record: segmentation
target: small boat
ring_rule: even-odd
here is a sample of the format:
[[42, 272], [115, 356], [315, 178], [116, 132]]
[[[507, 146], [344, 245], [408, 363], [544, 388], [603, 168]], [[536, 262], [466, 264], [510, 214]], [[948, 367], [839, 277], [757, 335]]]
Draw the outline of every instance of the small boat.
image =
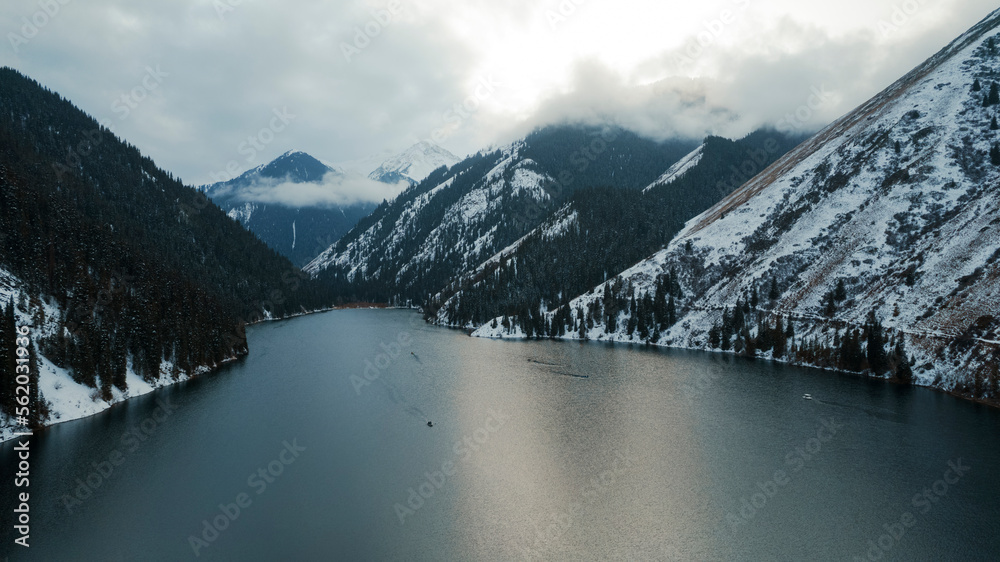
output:
[[807, 393], [803, 395], [803, 399], [809, 400], [813, 400], [812, 395]]
[[433, 427], [433, 423], [430, 421], [428, 421], [427, 424], [428, 427]]

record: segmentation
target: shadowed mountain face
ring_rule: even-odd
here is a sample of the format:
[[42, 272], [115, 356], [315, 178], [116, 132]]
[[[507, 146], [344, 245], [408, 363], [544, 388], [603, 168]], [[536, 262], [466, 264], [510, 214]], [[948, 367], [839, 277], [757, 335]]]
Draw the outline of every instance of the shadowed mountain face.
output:
[[629, 191], [640, 192], [698, 144], [684, 139], [658, 143], [622, 129], [579, 126], [556, 126], [538, 130], [525, 138], [490, 152], [480, 152], [449, 168], [435, 170], [427, 179], [381, 206], [350, 233], [313, 260], [305, 269], [313, 275], [364, 282], [381, 299], [396, 298], [427, 303], [430, 297], [526, 235], [559, 209], [578, 191], [600, 186], [618, 193]]
[[[904, 77], [791, 152], [700, 216], [690, 221], [668, 247], [568, 305], [561, 318], [578, 337], [644, 341], [773, 357], [937, 387], [980, 399], [995, 400], [1000, 390], [1000, 190], [1000, 126], [996, 125], [1000, 102], [1000, 11], [996, 12]], [[674, 308], [673, 314], [660, 314], [666, 305]]]
[[[346, 181], [359, 180], [347, 172], [328, 166], [304, 152], [289, 152], [269, 163], [249, 171], [230, 181], [204, 187], [206, 194], [230, 216], [256, 235], [269, 246], [301, 267], [342, 236], [376, 207], [376, 203], [363, 201], [336, 205], [328, 202], [335, 199], [332, 192]], [[293, 199], [284, 200], [282, 190], [289, 191], [311, 184], [315, 192], [331, 191], [321, 204], [301, 206], [301, 202]]]
[[[153, 383], [161, 379], [163, 365], [171, 365], [178, 372], [192, 373], [247, 352], [241, 324], [252, 315], [253, 305], [289, 285], [282, 276], [293, 273], [291, 264], [234, 223], [213, 205], [193, 208], [200, 196], [63, 98], [7, 67], [0, 69], [0, 270], [11, 273], [6, 282], [35, 304], [39, 352], [58, 367], [66, 369], [80, 385], [99, 390], [99, 398], [110, 402], [113, 390], [127, 392], [129, 370]], [[268, 312], [279, 316], [329, 304], [331, 299], [300, 283]], [[42, 296], [50, 308], [42, 314]], [[58, 319], [58, 328], [45, 324]]]

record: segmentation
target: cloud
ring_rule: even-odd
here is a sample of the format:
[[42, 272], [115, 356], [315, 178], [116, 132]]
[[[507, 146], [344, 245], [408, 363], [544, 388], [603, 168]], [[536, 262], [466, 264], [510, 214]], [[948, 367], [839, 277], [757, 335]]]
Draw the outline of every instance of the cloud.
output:
[[[355, 173], [328, 172], [320, 183], [298, 183], [281, 180], [266, 181], [262, 179], [247, 187], [242, 187], [233, 195], [238, 201], [274, 204], [295, 208], [326, 207], [338, 206], [345, 207], [360, 203], [380, 203], [384, 200], [392, 200], [410, 185], [406, 181], [395, 184], [391, 184], [375, 181]], [[214, 196], [226, 195], [226, 192], [216, 192]]]
[[[919, 10], [898, 18], [904, 0], [847, 0], [815, 4], [793, 0], [705, 0], [701, 2], [622, 0], [615, 2], [400, 0], [401, 11], [380, 24], [390, 0], [350, 0], [266, 2], [191, 0], [95, 0], [68, 2], [45, 25], [24, 44], [11, 45], [8, 34], [15, 33], [40, 10], [37, 0], [5, 0], [0, 6], [0, 28], [7, 39], [0, 47], [0, 63], [17, 69], [63, 95], [98, 119], [112, 122], [114, 131], [190, 184], [211, 183], [212, 174], [229, 168], [248, 169], [267, 162], [290, 149], [303, 149], [331, 162], [358, 159], [387, 150], [399, 151], [445, 127], [449, 133], [443, 145], [455, 154], [471, 153], [543, 123], [571, 120], [614, 120], [647, 136], [732, 134], [775, 121], [806, 102], [813, 86], [825, 86], [835, 97], [809, 119], [808, 127], [820, 126], [873, 95], [996, 8], [989, 0], [918, 1]], [[150, 67], [167, 74], [155, 89], [146, 91], [124, 119], [113, 104], [140, 88]], [[457, 120], [455, 108], [470, 99], [482, 79], [493, 75], [500, 86], [473, 111]], [[675, 59], [710, 29], [717, 31], [692, 64], [678, 66]], [[297, 118], [280, 132], [264, 134], [276, 109], [285, 108]], [[726, 9], [738, 15], [721, 29], [716, 24]], [[253, 152], [240, 149], [253, 138], [268, 140]], [[566, 10], [565, 20], [553, 27], [549, 14]], [[345, 44], [361, 51], [345, 57]]]
[[690, 37], [675, 48], [657, 54], [637, 64], [631, 73], [625, 74], [596, 59], [576, 61], [567, 87], [542, 99], [530, 117], [507, 129], [506, 138], [516, 138], [535, 128], [554, 123], [617, 124], [649, 138], [660, 140], [679, 137], [699, 139], [712, 134], [736, 138], [763, 127], [808, 133], [816, 131], [866, 101], [945, 46], [954, 36], [941, 35], [940, 41], [929, 41], [924, 33], [899, 38], [888, 45], [878, 26], [837, 36], [820, 27], [783, 17], [770, 22], [751, 22], [762, 30], [760, 35], [731, 45], [701, 36], [705, 46], [695, 49], [699, 35]]

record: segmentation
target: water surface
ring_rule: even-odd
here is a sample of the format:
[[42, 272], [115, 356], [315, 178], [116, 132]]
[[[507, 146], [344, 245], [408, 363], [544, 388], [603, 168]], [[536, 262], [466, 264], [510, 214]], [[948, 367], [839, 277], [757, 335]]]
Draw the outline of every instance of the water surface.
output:
[[[807, 560], [846, 560], [880, 554], [883, 560], [994, 559], [1000, 547], [999, 413], [940, 393], [823, 372], [703, 353], [581, 343], [490, 341], [424, 325], [414, 312], [349, 310], [252, 327], [249, 357], [216, 373], [135, 399], [92, 418], [55, 426], [32, 438], [32, 548], [8, 552], [12, 560]], [[6, 483], [0, 509], [13, 513], [13, 489]], [[14, 443], [0, 445], [5, 467], [12, 464]], [[3, 550], [11, 544], [9, 525], [5, 524]]]

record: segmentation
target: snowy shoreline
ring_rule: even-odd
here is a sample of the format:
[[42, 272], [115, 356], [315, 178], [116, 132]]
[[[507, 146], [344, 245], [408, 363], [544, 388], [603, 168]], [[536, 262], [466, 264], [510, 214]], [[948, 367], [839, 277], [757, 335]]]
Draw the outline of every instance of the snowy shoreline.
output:
[[[66, 369], [57, 367], [43, 355], [39, 353], [39, 388], [46, 401], [50, 404], [50, 418], [43, 427], [31, 432], [35, 434], [54, 426], [95, 416], [131, 399], [146, 395], [156, 390], [214, 373], [225, 366], [240, 360], [243, 356], [227, 358], [214, 367], [200, 366], [192, 375], [181, 375], [175, 380], [171, 374], [173, 365], [167, 361], [161, 364], [160, 377], [151, 385], [134, 372], [130, 363], [127, 369], [127, 390], [122, 392], [116, 388], [112, 388], [112, 397], [109, 402], [98, 398], [98, 391], [75, 382]], [[16, 439], [25, 428], [15, 425], [12, 418], [1, 416], [2, 420], [0, 427], [0, 444]], [[358, 307], [345, 306], [298, 313], [279, 318], [265, 318], [247, 326], [292, 319], [340, 310], [352, 310]], [[58, 317], [56, 308], [44, 303], [46, 318]], [[26, 325], [32, 325], [27, 313], [18, 310], [18, 321]], [[14, 291], [0, 286], [0, 300], [6, 301]], [[32, 336], [35, 340], [46, 331], [46, 326], [34, 329]], [[385, 307], [371, 306], [365, 309], [381, 309]]]
[[[860, 372], [847, 371], [827, 366], [816, 365], [800, 361], [772, 357], [770, 352], [764, 355], [749, 357], [741, 356], [737, 352], [671, 343], [651, 343], [616, 339], [596, 330], [593, 336], [586, 339], [568, 335], [542, 339], [564, 342], [599, 343], [704, 352], [733, 357], [743, 357], [747, 359], [768, 361], [788, 366], [815, 369], [835, 374], [852, 376], [867, 379], [881, 380], [895, 384], [905, 384], [892, 379]], [[962, 394], [953, 389], [933, 384], [935, 376], [916, 377], [908, 386], [923, 388], [949, 395], [962, 400], [1000, 409], [1000, 403], [981, 399]], [[473, 330], [469, 337], [495, 340], [531, 341], [520, 329], [513, 333], [506, 333], [502, 327], [492, 328], [488, 323], [477, 328], [470, 326], [461, 327], [455, 326], [442, 326], [469, 330]], [[932, 334], [919, 334], [926, 337]]]

